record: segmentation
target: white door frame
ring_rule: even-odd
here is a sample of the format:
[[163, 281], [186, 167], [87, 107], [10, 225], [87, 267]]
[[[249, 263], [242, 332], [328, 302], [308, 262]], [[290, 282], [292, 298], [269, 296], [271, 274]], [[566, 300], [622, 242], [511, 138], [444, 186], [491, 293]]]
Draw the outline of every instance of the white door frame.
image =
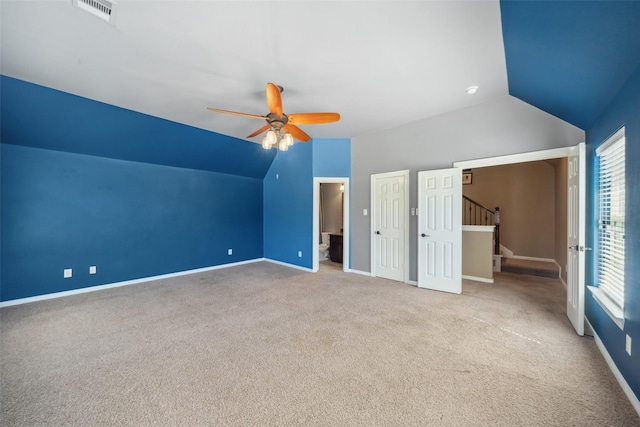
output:
[[312, 271], [316, 273], [319, 269], [319, 258], [318, 247], [320, 239], [319, 223], [320, 195], [320, 183], [338, 183], [344, 185], [343, 214], [343, 271], [350, 271], [350, 213], [349, 209], [350, 203], [350, 181], [348, 177], [314, 177], [313, 204], [313, 214], [312, 247], [313, 254], [312, 258], [313, 266]]
[[371, 201], [370, 210], [370, 252], [371, 276], [377, 277], [375, 259], [376, 249], [374, 236], [375, 230], [375, 208], [376, 204], [375, 193], [375, 180], [400, 176], [404, 177], [405, 188], [404, 191], [404, 200], [405, 224], [403, 237], [405, 242], [404, 247], [404, 258], [402, 261], [404, 264], [404, 283], [409, 283], [409, 264], [408, 260], [409, 250], [409, 231], [410, 227], [409, 208], [409, 169], [384, 173], [372, 174], [370, 184], [370, 197]]
[[[467, 169], [503, 165], [559, 158], [569, 158], [575, 149], [586, 143], [582, 142], [574, 146], [531, 152], [480, 159], [465, 161], [454, 162], [452, 166]], [[580, 313], [582, 318], [580, 323], [584, 325], [584, 306]], [[584, 294], [585, 290], [583, 286], [578, 292]], [[582, 217], [586, 217], [586, 211], [580, 213]], [[569, 209], [567, 209], [567, 221], [569, 221]], [[581, 300], [584, 301], [584, 295], [582, 295]], [[584, 270], [581, 274], [585, 274]]]

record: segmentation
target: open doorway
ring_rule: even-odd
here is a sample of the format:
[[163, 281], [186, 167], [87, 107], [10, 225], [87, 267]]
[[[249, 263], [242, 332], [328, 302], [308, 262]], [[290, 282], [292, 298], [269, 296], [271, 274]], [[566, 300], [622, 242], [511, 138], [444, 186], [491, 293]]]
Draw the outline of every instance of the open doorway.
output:
[[477, 207], [493, 210], [499, 208], [500, 213], [499, 246], [494, 271], [518, 273], [561, 279], [566, 289], [567, 242], [567, 157], [478, 168], [466, 170], [465, 174], [474, 178], [463, 187], [463, 195], [465, 199], [465, 224], [478, 225], [484, 220]]
[[553, 159], [560, 158], [566, 158], [568, 163], [567, 183], [568, 181], [567, 210], [566, 218], [567, 224], [567, 259], [567, 315], [571, 321], [578, 335], [584, 335], [585, 256], [585, 220], [586, 214], [585, 195], [586, 179], [585, 162], [585, 144], [581, 143], [576, 146], [483, 159], [455, 162], [453, 166], [462, 169], [468, 169]]
[[[349, 238], [350, 234], [349, 221], [349, 177], [315, 177], [314, 182], [313, 215], [313, 271], [318, 272], [321, 259], [332, 254], [334, 260], [340, 259], [343, 271], [350, 271], [350, 251]], [[323, 212], [331, 209], [331, 213], [322, 214], [321, 207]], [[323, 232], [325, 236], [325, 242], [323, 242]], [[340, 211], [337, 215], [334, 210]]]

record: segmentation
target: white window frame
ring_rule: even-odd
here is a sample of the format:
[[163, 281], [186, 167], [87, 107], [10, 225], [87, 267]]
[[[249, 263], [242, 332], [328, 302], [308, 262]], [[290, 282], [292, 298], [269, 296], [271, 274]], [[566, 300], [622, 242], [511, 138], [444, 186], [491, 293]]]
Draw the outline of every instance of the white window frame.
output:
[[625, 229], [625, 187], [626, 183], [625, 168], [625, 129], [624, 126], [596, 149], [597, 162], [596, 166], [598, 187], [598, 232], [597, 275], [598, 287], [589, 287], [595, 299], [620, 328], [624, 329], [625, 247], [624, 237]]

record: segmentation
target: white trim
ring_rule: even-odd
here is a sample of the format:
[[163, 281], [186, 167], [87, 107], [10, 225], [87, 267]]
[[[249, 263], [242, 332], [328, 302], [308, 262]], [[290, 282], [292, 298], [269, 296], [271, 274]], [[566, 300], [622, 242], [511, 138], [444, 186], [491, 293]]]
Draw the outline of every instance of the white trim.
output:
[[369, 213], [370, 223], [370, 262], [371, 276], [376, 277], [375, 255], [374, 232], [375, 220], [374, 222], [375, 204], [375, 179], [394, 177], [397, 176], [403, 176], [405, 180], [404, 185], [405, 189], [404, 200], [405, 219], [404, 236], [405, 243], [403, 264], [405, 268], [403, 281], [405, 281], [410, 277], [409, 266], [409, 261], [410, 247], [409, 242], [410, 238], [409, 234], [410, 228], [410, 171], [407, 169], [385, 173], [371, 174], [370, 179], [370, 209]]
[[462, 279], [475, 281], [487, 283], [494, 283], [494, 279], [490, 279], [481, 277], [466, 275], [462, 275]]
[[560, 274], [559, 280], [561, 281], [561, 282], [565, 290], [568, 290], [568, 286], [561, 276]]
[[462, 225], [462, 231], [484, 232], [488, 232], [493, 233], [495, 228], [495, 226], [491, 225], [492, 226], [484, 225], [486, 226], [480, 225]]
[[593, 332], [593, 336], [597, 346], [622, 389], [637, 413], [640, 417], [640, 401], [626, 381], [608, 352], [606, 348], [592, 326], [589, 321], [585, 317], [586, 324]]
[[66, 291], [52, 293], [0, 302], [0, 308], [5, 307], [52, 299], [91, 292], [98, 291], [125, 286], [152, 281], [165, 279], [214, 270], [218, 269], [231, 267], [263, 261], [268, 261], [264, 258], [255, 259], [231, 263], [171, 273], [119, 282], [82, 288]]
[[343, 197], [343, 272], [349, 271], [350, 264], [350, 179], [347, 177], [314, 177], [313, 190], [313, 213], [312, 246], [313, 250], [312, 255], [312, 267], [311, 271], [316, 272], [319, 270], [319, 264], [318, 243], [320, 238], [319, 223], [320, 195], [320, 183], [338, 183], [344, 185]]
[[558, 273], [559, 275], [558, 277], [561, 281], [562, 279], [562, 268], [559, 263], [555, 260], [552, 261], [557, 265], [558, 269]]
[[472, 160], [455, 162], [453, 163], [453, 167], [465, 169], [511, 164], [558, 158], [564, 157], [568, 157], [574, 147], [575, 146], [567, 147], [538, 151], [496, 157]]
[[409, 285], [416, 286], [417, 288], [417, 281], [410, 280], [406, 280], [408, 281], [403, 282]]
[[612, 135], [608, 138], [596, 148], [595, 152], [597, 156], [600, 156], [603, 150], [604, 150], [616, 143], [621, 139], [625, 138], [625, 126], [623, 126], [619, 129]]
[[359, 270], [351, 269], [347, 271], [348, 272], [361, 275], [367, 276], [371, 277], [373, 275], [369, 272]]
[[514, 252], [505, 246], [501, 243], [500, 244], [500, 253], [503, 257], [507, 258], [509, 257], [513, 257], [514, 253]]
[[308, 272], [314, 272], [313, 269], [292, 264], [284, 262], [266, 258], [264, 258], [261, 260], [275, 264], [292, 268]]
[[610, 299], [607, 294], [597, 287], [593, 286], [587, 286], [587, 289], [590, 290], [594, 299], [603, 310], [620, 329], [624, 331], [624, 325], [625, 321], [624, 314], [621, 308]]

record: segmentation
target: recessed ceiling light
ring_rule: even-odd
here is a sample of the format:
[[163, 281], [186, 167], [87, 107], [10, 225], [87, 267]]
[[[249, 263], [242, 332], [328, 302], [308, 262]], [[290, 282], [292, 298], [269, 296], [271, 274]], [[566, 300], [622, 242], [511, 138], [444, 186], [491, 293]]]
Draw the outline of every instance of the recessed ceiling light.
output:
[[467, 94], [472, 95], [476, 93], [478, 89], [478, 86], [471, 86], [466, 89]]

